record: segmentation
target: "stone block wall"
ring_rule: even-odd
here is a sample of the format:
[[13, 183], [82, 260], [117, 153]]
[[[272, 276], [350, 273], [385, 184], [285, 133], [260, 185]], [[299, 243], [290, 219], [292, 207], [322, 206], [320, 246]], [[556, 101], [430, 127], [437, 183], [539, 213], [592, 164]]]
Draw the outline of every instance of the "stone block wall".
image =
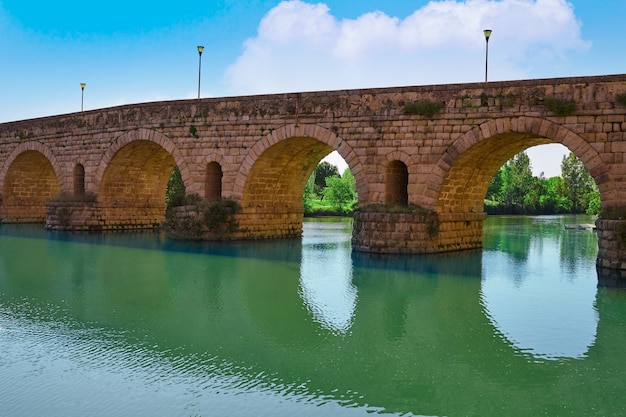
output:
[[596, 229], [599, 237], [598, 246], [597, 267], [603, 269], [617, 269], [626, 271], [626, 220], [612, 220], [598, 219], [596, 222]]
[[406, 213], [356, 212], [354, 219], [352, 246], [354, 250], [371, 253], [392, 254], [437, 253], [482, 248], [482, 224], [486, 217], [485, 213], [448, 215]]
[[[18, 199], [13, 199], [13, 201], [3, 202], [0, 211], [0, 221], [10, 223], [44, 223], [46, 220], [46, 213], [45, 208], [41, 205], [21, 205]], [[45, 201], [41, 203], [45, 205]]]
[[296, 210], [281, 208], [250, 208], [241, 213], [236, 215], [236, 220], [239, 226], [239, 231], [233, 236], [246, 239], [260, 239], [298, 237], [302, 235], [302, 224], [304, 213], [303, 207]]
[[[199, 231], [199, 235], [192, 231], [193, 238], [199, 238], [209, 240], [219, 240], [264, 239], [298, 237], [302, 235], [302, 223], [303, 213], [293, 213], [287, 210], [267, 209], [259, 209], [235, 214], [234, 219], [236, 226], [236, 230], [226, 233], [217, 233], [208, 229], [202, 218], [203, 214], [199, 210], [197, 205], [174, 207], [171, 214], [178, 224], [185, 224], [182, 228], [192, 225]], [[189, 231], [182, 230], [181, 238]]]
[[45, 223], [47, 228], [51, 230], [86, 231], [127, 230], [150, 229], [159, 228], [165, 219], [163, 206], [155, 207], [132, 208], [107, 206], [94, 202], [61, 202], [51, 201], [46, 204]]

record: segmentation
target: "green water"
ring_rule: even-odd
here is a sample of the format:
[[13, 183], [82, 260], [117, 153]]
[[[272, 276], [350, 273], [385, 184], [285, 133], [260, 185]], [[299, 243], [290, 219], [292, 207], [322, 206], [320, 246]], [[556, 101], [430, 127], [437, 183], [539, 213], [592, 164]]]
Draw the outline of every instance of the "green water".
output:
[[623, 398], [626, 391], [626, 291], [598, 288], [595, 267], [597, 240], [594, 232], [564, 229], [564, 223], [592, 223], [592, 218], [552, 217], [490, 217], [485, 224], [485, 250], [435, 256], [373, 256], [350, 251], [351, 222], [314, 221], [305, 223], [303, 239], [225, 244], [173, 243], [154, 233], [69, 235], [47, 232], [31, 226], [0, 225], [0, 416], [362, 416], [379, 413], [401, 416], [620, 416], [626, 414]]

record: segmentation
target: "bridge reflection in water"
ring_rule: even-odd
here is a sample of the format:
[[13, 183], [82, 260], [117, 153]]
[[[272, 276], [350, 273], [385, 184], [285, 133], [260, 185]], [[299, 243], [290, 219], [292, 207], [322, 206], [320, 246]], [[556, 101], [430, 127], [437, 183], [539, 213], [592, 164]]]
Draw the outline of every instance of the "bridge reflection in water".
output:
[[[46, 238], [13, 234], [3, 225], [0, 243], [0, 308], [10, 317], [30, 318], [54, 329], [60, 324], [76, 332], [91, 328], [99, 343], [121, 345], [133, 362], [133, 351], [168, 360], [189, 375], [204, 371], [208, 354], [211, 372], [243, 378], [229, 388], [205, 380], [196, 391], [192, 408], [201, 414], [211, 400], [230, 411], [255, 410], [256, 415], [272, 415], [282, 403], [296, 402], [302, 415], [316, 415], [328, 403], [339, 405], [333, 415], [354, 415], [377, 410], [400, 415], [561, 415], [570, 410], [574, 415], [617, 415], [622, 406], [619, 393], [624, 391], [622, 354], [626, 321], [626, 299], [622, 293], [595, 289], [594, 251], [572, 254], [563, 247], [580, 247], [595, 235], [582, 231], [564, 232], [558, 218], [545, 221], [526, 217], [525, 222], [485, 227], [485, 250], [434, 256], [375, 256], [350, 251], [350, 223], [305, 223], [305, 238], [266, 242], [236, 242], [224, 245], [167, 242], [152, 234], [82, 236], [88, 244], [76, 244], [76, 236], [48, 234]], [[260, 391], [271, 405], [256, 411], [253, 402]], [[214, 398], [219, 390], [240, 392], [235, 398]], [[35, 384], [24, 392], [34, 397], [40, 394]], [[99, 370], [102, 383], [109, 380], [107, 369]], [[97, 396], [98, 383], [91, 390], [83, 387], [89, 395]], [[142, 358], [143, 367], [151, 367], [149, 359]], [[161, 398], [163, 393], [139, 392]], [[69, 366], [68, 378], [79, 367]], [[539, 232], [525, 233], [534, 226]], [[3, 327], [15, 325], [8, 319]]]

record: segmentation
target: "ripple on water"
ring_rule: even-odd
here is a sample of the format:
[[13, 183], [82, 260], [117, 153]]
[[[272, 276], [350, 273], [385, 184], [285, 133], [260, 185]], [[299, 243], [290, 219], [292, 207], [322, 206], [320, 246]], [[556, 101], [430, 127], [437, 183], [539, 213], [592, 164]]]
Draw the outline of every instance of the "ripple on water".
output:
[[0, 403], [6, 415], [14, 417], [41, 415], [86, 416], [149, 416], [232, 415], [235, 409], [238, 416], [284, 415], [297, 416], [317, 416], [321, 414], [340, 416], [363, 416], [376, 412], [376, 408], [359, 406], [348, 397], [343, 400], [307, 391], [306, 384], [298, 385], [285, 384], [275, 376], [258, 373], [251, 378], [249, 370], [208, 355], [186, 354], [169, 350], [159, 351], [158, 347], [126, 343], [121, 335], [112, 330], [86, 327], [77, 323], [53, 321], [43, 310], [31, 309], [29, 313], [0, 309], [0, 360], [4, 376], [0, 384]]

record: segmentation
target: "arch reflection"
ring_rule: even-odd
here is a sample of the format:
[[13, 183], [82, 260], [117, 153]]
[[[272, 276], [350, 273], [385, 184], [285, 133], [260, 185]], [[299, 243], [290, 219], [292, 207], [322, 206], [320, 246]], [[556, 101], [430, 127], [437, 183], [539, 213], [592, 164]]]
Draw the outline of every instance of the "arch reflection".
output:
[[304, 222], [303, 227], [304, 231], [302, 243], [302, 258], [300, 270], [300, 296], [316, 322], [331, 331], [342, 333], [346, 333], [352, 325], [357, 302], [357, 289], [352, 283], [352, 266], [350, 236], [352, 225], [351, 218], [343, 221], [315, 222]]
[[[538, 359], [552, 360], [585, 358], [590, 348], [595, 343], [599, 318], [595, 304], [597, 292], [597, 280], [594, 267], [595, 251], [589, 251], [588, 247], [597, 248], [597, 236], [590, 231], [565, 229], [563, 224], [577, 221], [564, 216], [514, 217], [489, 217], [485, 223], [485, 245], [482, 262], [483, 266], [480, 296], [487, 316], [502, 336], [522, 353]], [[525, 246], [524, 256], [507, 248]], [[509, 227], [495, 227], [505, 221]], [[578, 264], [573, 269], [572, 263]]]

